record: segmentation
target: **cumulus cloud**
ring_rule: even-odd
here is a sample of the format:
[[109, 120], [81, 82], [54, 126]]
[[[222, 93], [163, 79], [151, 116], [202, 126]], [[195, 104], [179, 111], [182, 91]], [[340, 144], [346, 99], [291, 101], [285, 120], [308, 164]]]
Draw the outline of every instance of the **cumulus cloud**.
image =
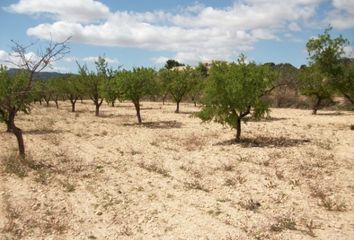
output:
[[10, 5], [6, 10], [17, 13], [35, 15], [45, 14], [57, 20], [75, 21], [84, 22], [97, 21], [95, 20], [105, 19], [110, 13], [109, 8], [100, 2], [93, 0], [62, 0], [58, 1], [38, 0], [20, 0], [18, 3]]
[[[76, 57], [70, 56], [72, 57], [67, 57], [63, 58], [64, 61], [70, 63], [75, 63], [76, 61], [80, 62], [93, 63], [97, 61], [98, 60], [98, 56], [91, 56], [85, 57], [79, 58], [81, 57]], [[120, 63], [118, 59], [114, 58], [106, 57], [104, 57], [107, 63], [110, 64], [118, 64]]]
[[[15, 55], [15, 54], [7, 52], [8, 51], [2, 50], [0, 48], [0, 64], [3, 65], [4, 65], [10, 68], [17, 67], [23, 63], [20, 58]], [[33, 52], [28, 52], [25, 56], [26, 60], [30, 62], [35, 62], [39, 60], [39, 56]]]
[[[14, 54], [0, 49], [0, 65], [4, 65], [8, 68], [19, 68], [19, 66], [24, 63]], [[62, 72], [64, 73], [70, 71], [66, 68], [58, 66], [57, 62], [53, 62], [52, 64], [48, 65], [48, 67], [43, 71], [52, 72]], [[32, 52], [28, 52], [25, 56], [27, 60], [27, 61], [31, 61], [35, 62], [39, 60], [40, 58], [36, 53]]]
[[[62, 41], [71, 35], [74, 42], [103, 46], [143, 48], [153, 50], [175, 52], [174, 57], [182, 62], [188, 63], [216, 59], [234, 59], [240, 52], [252, 49], [255, 43], [262, 40], [279, 40], [287, 32], [301, 31], [301, 25], [313, 17], [319, 4], [325, 0], [249, 0], [235, 1], [233, 5], [225, 8], [218, 8], [197, 4], [185, 7], [176, 12], [157, 11], [149, 12], [142, 12], [112, 11], [102, 3], [92, 0], [82, 0], [74, 1], [70, 0], [57, 1], [33, 0], [22, 0], [18, 3], [10, 5], [9, 9], [14, 12], [32, 14], [40, 14], [47, 13], [54, 17], [55, 21], [44, 23], [27, 29], [27, 35], [38, 37], [42, 39], [51, 39]], [[346, 11], [353, 6], [344, 0], [333, 0], [333, 5], [337, 10]], [[162, 56], [158, 58], [152, 59], [155, 63], [159, 63], [168, 57]]]
[[351, 46], [348, 46], [344, 47], [344, 53], [345, 57], [350, 58], [354, 58], [354, 48]]
[[333, 27], [340, 29], [345, 29], [354, 28], [354, 1], [352, 0], [332, 0], [332, 4], [334, 8], [329, 14], [327, 19], [328, 23], [329, 21]]

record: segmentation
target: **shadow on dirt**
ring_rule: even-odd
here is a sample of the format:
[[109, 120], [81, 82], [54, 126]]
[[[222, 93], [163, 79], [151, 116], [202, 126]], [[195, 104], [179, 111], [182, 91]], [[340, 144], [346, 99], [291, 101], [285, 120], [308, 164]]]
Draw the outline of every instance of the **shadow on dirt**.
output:
[[48, 128], [43, 128], [41, 129], [37, 129], [25, 130], [24, 129], [23, 134], [30, 135], [37, 135], [54, 134], [63, 133], [66, 131], [60, 130], [56, 130]]
[[241, 139], [241, 142], [235, 142], [235, 139], [228, 140], [220, 142], [214, 145], [224, 146], [231, 145], [239, 145], [243, 147], [268, 147], [272, 148], [287, 147], [292, 147], [308, 143], [311, 141], [308, 139], [293, 139], [282, 137], [269, 137], [259, 136], [261, 137], [251, 138], [245, 138]]
[[122, 124], [125, 126], [142, 126], [146, 128], [155, 129], [171, 129], [180, 128], [182, 127], [182, 123], [175, 121], [159, 121], [157, 122], [144, 122], [140, 125], [136, 123], [132, 123]]

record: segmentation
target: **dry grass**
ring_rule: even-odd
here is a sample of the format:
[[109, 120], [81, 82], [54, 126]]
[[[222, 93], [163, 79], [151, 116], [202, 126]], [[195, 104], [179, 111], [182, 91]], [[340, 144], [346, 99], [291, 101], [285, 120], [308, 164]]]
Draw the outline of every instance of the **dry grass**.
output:
[[4, 167], [4, 171], [7, 173], [12, 174], [14, 174], [19, 177], [22, 178], [26, 177], [28, 174], [29, 169], [24, 159], [23, 159], [17, 154], [9, 154], [3, 158], [2, 163]]
[[[92, 102], [77, 103], [78, 114], [71, 114], [69, 102], [60, 103], [60, 108], [35, 106], [30, 115], [19, 115], [17, 125], [23, 129], [27, 151], [32, 155], [25, 164], [14, 154], [9, 154], [16, 145], [14, 136], [4, 133], [6, 127], [0, 124], [0, 239], [175, 239], [310, 239], [314, 238], [347, 240], [354, 235], [351, 218], [354, 214], [354, 204], [351, 200], [354, 187], [354, 137], [347, 124], [354, 121], [354, 113], [344, 112], [339, 115], [329, 111], [327, 115], [313, 116], [308, 110], [272, 109], [271, 118], [243, 124], [242, 143], [234, 144], [234, 130], [216, 123], [204, 123], [188, 114], [174, 114], [175, 105], [145, 102], [142, 111], [143, 125], [137, 126], [134, 107], [131, 103], [119, 103], [117, 107], [102, 106], [103, 117], [95, 117]], [[191, 104], [182, 104], [181, 108], [188, 113], [199, 110]]]

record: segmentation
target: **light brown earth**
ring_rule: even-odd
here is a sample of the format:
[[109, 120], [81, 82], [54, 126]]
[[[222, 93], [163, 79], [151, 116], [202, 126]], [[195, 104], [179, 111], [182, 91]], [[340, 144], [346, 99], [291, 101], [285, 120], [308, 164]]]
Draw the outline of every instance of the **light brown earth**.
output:
[[[146, 124], [138, 127], [132, 104], [124, 103], [114, 108], [104, 105], [102, 109], [102, 117], [94, 117], [94, 106], [88, 101], [77, 105], [78, 113], [70, 113], [69, 102], [61, 103], [60, 109], [35, 105], [31, 115], [18, 115], [17, 123], [24, 131], [25, 141], [30, 162], [25, 166], [12, 164], [15, 158], [12, 153], [16, 151], [16, 143], [13, 135], [6, 133], [4, 124], [0, 125], [0, 239], [226, 239], [354, 239], [354, 132], [349, 127], [354, 121], [354, 113], [348, 112], [319, 111], [319, 116], [310, 115], [310, 110], [272, 109], [270, 119], [243, 125], [243, 144], [230, 144], [235, 132], [216, 123], [203, 123], [197, 118], [191, 117], [191, 113], [199, 109], [184, 103], [181, 114], [174, 114], [175, 104], [143, 103], [142, 117]], [[21, 178], [11, 172], [22, 173], [27, 176]]]

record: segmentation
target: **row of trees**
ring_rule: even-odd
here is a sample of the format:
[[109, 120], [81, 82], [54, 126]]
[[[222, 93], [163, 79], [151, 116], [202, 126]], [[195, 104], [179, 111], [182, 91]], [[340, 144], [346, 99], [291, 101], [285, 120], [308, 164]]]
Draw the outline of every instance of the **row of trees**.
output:
[[119, 69], [115, 70], [109, 68], [107, 62], [104, 57], [99, 57], [96, 63], [96, 71], [89, 71], [86, 65], [82, 65], [78, 64], [79, 70], [79, 74], [71, 74], [56, 78], [46, 80], [36, 81], [33, 88], [33, 101], [45, 101], [48, 106], [50, 101], [54, 101], [58, 108], [58, 99], [69, 99], [72, 106], [72, 112], [75, 112], [75, 106], [78, 99], [87, 98], [92, 100], [96, 109], [95, 114], [99, 117], [100, 108], [104, 100], [113, 106], [117, 100], [121, 101], [128, 100], [133, 103], [137, 114], [138, 123], [141, 124], [142, 120], [140, 110], [140, 103], [142, 99], [151, 98], [162, 97], [163, 101], [169, 94], [176, 103], [176, 113], [180, 112], [180, 103], [184, 98], [188, 96], [196, 103], [200, 98], [206, 80], [206, 76], [201, 67], [195, 68], [187, 67], [181, 70], [164, 68], [159, 71], [155, 71], [154, 69], [141, 67], [130, 70]]
[[[288, 83], [279, 82], [279, 77], [284, 77], [269, 64], [257, 64], [246, 60], [245, 56], [241, 55], [235, 63], [219, 62], [214, 62], [208, 70], [202, 63], [194, 69], [172, 60], [167, 62], [165, 68], [158, 71], [143, 67], [126, 70], [119, 68], [115, 70], [109, 67], [104, 57], [99, 57], [96, 63], [96, 71], [91, 71], [84, 65], [77, 63], [79, 70], [79, 74], [70, 74], [60, 78], [34, 82], [33, 75], [35, 71], [44, 69], [52, 60], [66, 52], [65, 42], [50, 46], [39, 62], [31, 64], [30, 60], [26, 59], [26, 49], [19, 44], [14, 50], [23, 62], [24, 71], [18, 71], [16, 75], [10, 76], [4, 67], [0, 67], [0, 119], [6, 123], [9, 131], [14, 133], [18, 139], [20, 155], [24, 155], [24, 147], [21, 130], [15, 126], [14, 119], [18, 111], [29, 112], [31, 101], [44, 101], [48, 104], [51, 99], [58, 105], [58, 99], [69, 99], [72, 105], [72, 111], [75, 112], [75, 105], [79, 98], [91, 99], [96, 108], [96, 115], [98, 116], [102, 103], [106, 101], [114, 106], [116, 101], [130, 100], [135, 107], [138, 123], [142, 123], [140, 108], [141, 99], [160, 97], [165, 100], [168, 95], [176, 102], [176, 114], [180, 109], [180, 103], [187, 95], [196, 103], [199, 99], [202, 104], [202, 108], [198, 115], [203, 121], [214, 121], [229, 125], [236, 130], [236, 142], [241, 140], [241, 121], [247, 121], [251, 116], [258, 120], [268, 111], [269, 107], [265, 97], [275, 88]], [[335, 93], [340, 93], [353, 103], [354, 85], [353, 80], [353, 61], [347, 61], [343, 58], [344, 48], [349, 42], [341, 36], [332, 40], [329, 33], [331, 29], [329, 28], [317, 38], [308, 40], [307, 47], [309, 54], [309, 66], [303, 66], [299, 78], [295, 85], [302, 94], [315, 97], [314, 112], [315, 114], [322, 100], [330, 97]]]

